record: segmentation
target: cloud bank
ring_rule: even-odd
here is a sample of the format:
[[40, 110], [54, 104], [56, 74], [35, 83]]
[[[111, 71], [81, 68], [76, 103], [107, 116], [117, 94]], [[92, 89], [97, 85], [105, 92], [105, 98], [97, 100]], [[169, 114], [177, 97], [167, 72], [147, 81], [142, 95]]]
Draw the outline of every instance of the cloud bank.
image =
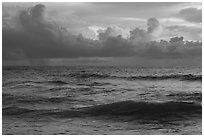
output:
[[[127, 37], [125, 37], [118, 31], [117, 27], [109, 27], [103, 30], [97, 30], [97, 40], [87, 38], [81, 34], [79, 35], [75, 35], [70, 32], [65, 28], [59, 25], [49, 17], [46, 13], [46, 8], [43, 4], [39, 4], [35, 6], [19, 12], [20, 13], [16, 16], [7, 20], [3, 18], [3, 27], [2, 29], [3, 39], [2, 43], [3, 47], [3, 60], [32, 59], [78, 58], [79, 57], [129, 57], [156, 58], [154, 59], [163, 58], [201, 58], [202, 52], [202, 42], [184, 41], [184, 37], [174, 37], [167, 41], [162, 40], [158, 41], [158, 39], [162, 33], [163, 29], [159, 22], [156, 18], [151, 18], [147, 20], [147, 24], [146, 29], [136, 28], [130, 31]], [[190, 21], [192, 16], [188, 18], [186, 13], [192, 12], [192, 8], [190, 11], [181, 11], [180, 13], [185, 19]], [[201, 20], [197, 20], [198, 22]]]

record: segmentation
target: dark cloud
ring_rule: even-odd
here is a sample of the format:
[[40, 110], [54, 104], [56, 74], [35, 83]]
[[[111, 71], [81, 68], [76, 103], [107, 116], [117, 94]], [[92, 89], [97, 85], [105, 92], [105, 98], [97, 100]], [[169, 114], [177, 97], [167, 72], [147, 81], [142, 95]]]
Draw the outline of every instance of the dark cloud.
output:
[[128, 39], [121, 36], [115, 29], [109, 27], [105, 30], [98, 33], [99, 40], [94, 40], [86, 38], [82, 35], [74, 35], [70, 33], [67, 29], [60, 26], [55, 22], [50, 19], [46, 14], [46, 8], [43, 4], [39, 4], [35, 6], [21, 12], [19, 13], [18, 20], [14, 20], [17, 25], [12, 26], [12, 25], [8, 23], [4, 23], [2, 31], [3, 37], [2, 46], [3, 44], [3, 60], [22, 59], [49, 59], [66, 58], [89, 57], [131, 57], [154, 58], [176, 58], [201, 57], [202, 53], [201, 52], [202, 46], [201, 48], [202, 43], [200, 42], [194, 43], [196, 42], [185, 42], [182, 37], [177, 37], [173, 38], [169, 41], [162, 41], [158, 42], [154, 41], [155, 37], [159, 35], [161, 30], [161, 26], [159, 22], [156, 18], [150, 18], [147, 22], [147, 30], [139, 28], [130, 31]]
[[149, 19], [148, 19], [147, 23], [148, 29], [148, 33], [153, 33], [160, 25], [159, 21], [155, 18], [151, 18]]
[[180, 10], [179, 15], [179, 16], [188, 21], [193, 22], [202, 23], [202, 9], [192, 8], [188, 8]]
[[136, 43], [141, 42], [143, 43], [144, 42], [150, 41], [151, 40], [151, 36], [147, 33], [148, 32], [144, 30], [139, 28], [135, 28], [135, 29], [130, 31], [130, 40], [136, 42]]

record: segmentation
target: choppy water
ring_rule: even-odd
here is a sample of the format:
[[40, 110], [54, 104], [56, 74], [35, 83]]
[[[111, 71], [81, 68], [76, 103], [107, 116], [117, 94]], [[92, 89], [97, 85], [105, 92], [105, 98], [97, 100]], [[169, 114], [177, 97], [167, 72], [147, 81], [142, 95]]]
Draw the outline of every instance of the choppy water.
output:
[[84, 67], [3, 67], [2, 97], [3, 127], [3, 134], [202, 134], [202, 79], [201, 68], [145, 68], [123, 67]]

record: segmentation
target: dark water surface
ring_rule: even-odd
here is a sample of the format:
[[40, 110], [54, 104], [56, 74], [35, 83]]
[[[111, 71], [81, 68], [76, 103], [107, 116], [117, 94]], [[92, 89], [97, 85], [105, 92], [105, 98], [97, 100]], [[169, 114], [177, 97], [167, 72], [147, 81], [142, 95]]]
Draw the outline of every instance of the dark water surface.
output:
[[3, 134], [151, 134], [202, 134], [202, 77], [201, 68], [145, 68], [123, 67], [82, 67], [3, 67], [2, 98], [3, 128]]

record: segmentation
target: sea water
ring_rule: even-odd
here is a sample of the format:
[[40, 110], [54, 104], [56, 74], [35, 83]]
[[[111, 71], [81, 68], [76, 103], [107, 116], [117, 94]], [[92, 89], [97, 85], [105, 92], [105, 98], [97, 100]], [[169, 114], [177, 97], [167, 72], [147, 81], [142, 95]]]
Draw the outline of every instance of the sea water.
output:
[[108, 67], [86, 66], [36, 67], [3, 67], [2, 86], [2, 130], [3, 134], [79, 134], [83, 135], [88, 134], [142, 134], [146, 135], [161, 134], [202, 134], [202, 68], [196, 67], [187, 68], [183, 67], [167, 68], [149, 68], [127, 67]]

